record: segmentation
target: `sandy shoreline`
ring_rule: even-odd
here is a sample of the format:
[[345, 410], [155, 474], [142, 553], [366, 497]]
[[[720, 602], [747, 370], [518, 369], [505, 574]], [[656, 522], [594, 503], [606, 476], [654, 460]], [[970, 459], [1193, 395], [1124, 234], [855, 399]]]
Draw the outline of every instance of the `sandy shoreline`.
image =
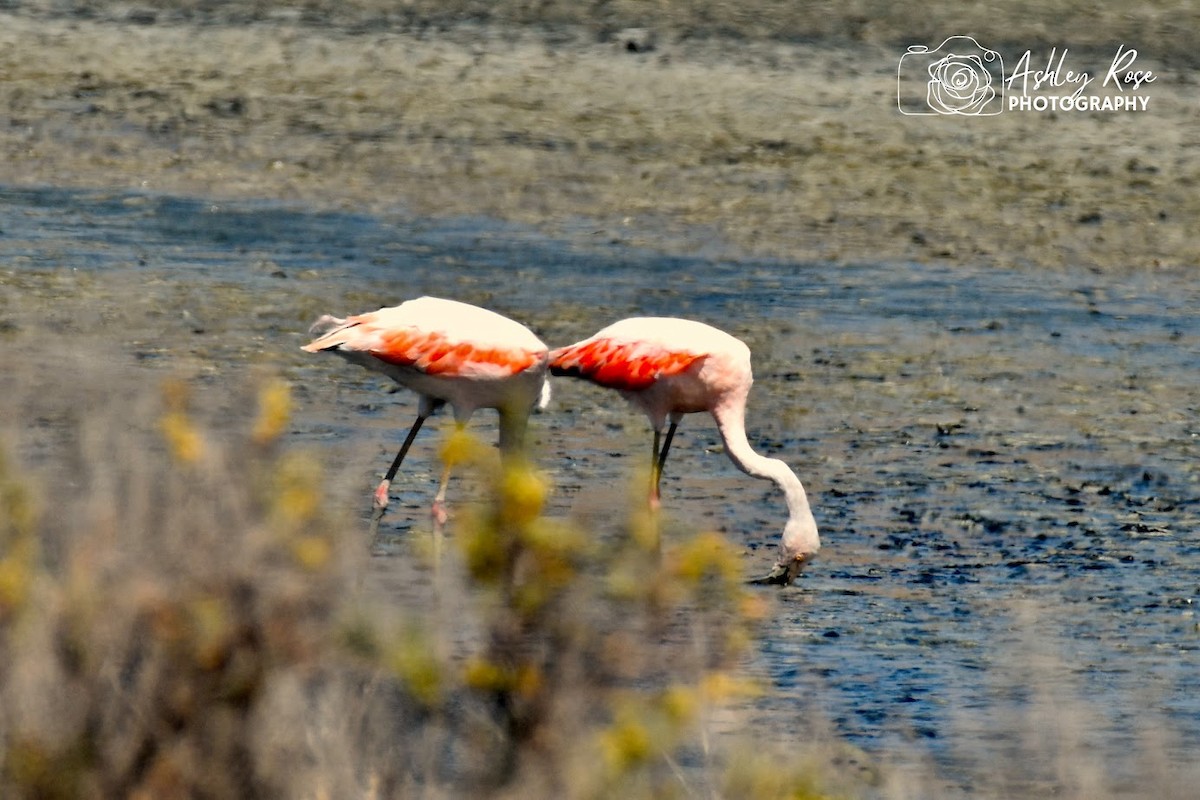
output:
[[1187, 231], [1200, 203], [1192, 187], [1200, 178], [1200, 135], [1194, 130], [1194, 77], [1177, 69], [1160, 75], [1145, 113], [1011, 113], [989, 118], [904, 117], [895, 107], [897, 53], [877, 45], [841, 46], [738, 41], [663, 41], [650, 53], [629, 53], [610, 43], [497, 27], [474, 27], [427, 35], [318, 29], [284, 19], [238, 25], [119, 22], [0, 14], [0, 102], [9, 122], [0, 128], [0, 184], [84, 186], [209, 196], [279, 198], [354, 209], [402, 209], [430, 215], [481, 214], [532, 224], [552, 234], [621, 242], [673, 251], [840, 262], [931, 261], [1024, 267], [1188, 268], [1200, 261], [1200, 245]]

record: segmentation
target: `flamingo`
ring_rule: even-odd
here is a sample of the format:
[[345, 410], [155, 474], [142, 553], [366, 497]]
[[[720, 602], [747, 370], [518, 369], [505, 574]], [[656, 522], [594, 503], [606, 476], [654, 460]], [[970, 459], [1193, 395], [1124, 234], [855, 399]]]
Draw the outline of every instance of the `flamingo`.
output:
[[[676, 428], [685, 414], [706, 411], [713, 416], [728, 456], [735, 466], [750, 476], [774, 481], [782, 490], [790, 513], [782, 534], [779, 560], [767, 575], [753, 582], [788, 585], [797, 577], [803, 565], [816, 555], [821, 543], [803, 484], [784, 461], [759, 455], [751, 448], [745, 433], [745, 411], [752, 378], [750, 350], [741, 340], [704, 323], [678, 318], [636, 317], [616, 322], [583, 341], [551, 351], [549, 366], [552, 375], [577, 377], [617, 391], [648, 416], [654, 432], [651, 467], [650, 508], [659, 507], [661, 476]], [[669, 420], [665, 441], [661, 432]]]
[[[528, 417], [535, 407], [546, 407], [551, 392], [547, 378], [548, 347], [524, 325], [494, 312], [467, 303], [432, 297], [421, 297], [398, 305], [342, 319], [325, 314], [312, 325], [310, 333], [319, 337], [301, 348], [309, 352], [332, 352], [353, 363], [384, 374], [419, 395], [417, 416], [387, 473], [373, 494], [372, 540], [387, 506], [390, 485], [424, 421], [443, 405], [450, 404], [458, 427], [462, 428], [478, 408], [496, 408], [499, 413], [499, 443], [502, 454], [508, 456], [523, 449]], [[438, 545], [446, 518], [445, 497], [451, 467], [445, 466], [432, 507]]]

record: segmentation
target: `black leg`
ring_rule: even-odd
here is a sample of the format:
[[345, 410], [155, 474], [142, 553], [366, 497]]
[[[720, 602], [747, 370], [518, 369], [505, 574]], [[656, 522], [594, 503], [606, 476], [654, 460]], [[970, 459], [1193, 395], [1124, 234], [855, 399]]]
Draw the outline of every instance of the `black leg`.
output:
[[377, 537], [379, 524], [385, 512], [388, 502], [388, 494], [391, 482], [394, 478], [403, 460], [427, 416], [419, 415], [410, 429], [399, 451], [388, 470], [384, 478], [376, 489], [374, 496], [374, 509], [369, 529], [370, 539], [373, 547]]
[[[652, 509], [657, 509], [660, 501], [660, 484], [668, 452], [678, 424], [673, 421], [669, 426], [665, 440], [661, 440], [660, 432], [657, 428], [654, 432], [653, 449], [651, 465], [651, 476], [650, 505]], [[663, 443], [660, 451], [660, 441]]]
[[418, 416], [409, 431], [397, 455], [393, 461], [386, 474], [384, 480], [390, 483], [394, 478], [402, 462], [413, 442], [423, 423], [426, 418], [422, 416]]
[[677, 423], [672, 422], [669, 427], [661, 450], [658, 454], [658, 458], [655, 473], [655, 494], [658, 495], [659, 491], [658, 486], [665, 468], [665, 464], [670, 447], [677, 428]]

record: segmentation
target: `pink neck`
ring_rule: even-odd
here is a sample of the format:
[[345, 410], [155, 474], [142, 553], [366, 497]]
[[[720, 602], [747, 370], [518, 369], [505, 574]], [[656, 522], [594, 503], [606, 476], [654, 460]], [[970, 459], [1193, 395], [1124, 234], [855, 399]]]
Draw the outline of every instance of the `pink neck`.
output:
[[801, 555], [813, 555], [820, 547], [819, 536], [804, 487], [795, 473], [784, 461], [760, 455], [751, 448], [746, 436], [744, 419], [745, 413], [745, 397], [715, 407], [712, 412], [729, 458], [742, 471], [756, 478], [772, 480], [783, 490], [789, 514], [781, 542], [784, 557], [788, 559]]

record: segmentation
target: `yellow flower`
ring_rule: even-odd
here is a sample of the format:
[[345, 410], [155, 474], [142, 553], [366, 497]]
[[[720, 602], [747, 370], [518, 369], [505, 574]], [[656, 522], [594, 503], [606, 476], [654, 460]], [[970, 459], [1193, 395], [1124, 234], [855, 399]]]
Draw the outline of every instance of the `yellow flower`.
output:
[[320, 464], [309, 456], [298, 454], [286, 454], [275, 464], [274, 481], [274, 510], [277, 519], [286, 524], [299, 524], [312, 519], [319, 512], [321, 501], [321, 475]]
[[511, 466], [504, 471], [501, 487], [501, 498], [504, 520], [512, 524], [527, 525], [541, 514], [547, 491], [545, 483], [533, 470], [521, 467]]
[[647, 760], [652, 752], [652, 743], [649, 731], [641, 722], [627, 715], [623, 715], [616, 723], [601, 734], [601, 747], [610, 769], [617, 771], [624, 771]]
[[443, 668], [436, 656], [432, 644], [424, 633], [416, 629], [410, 629], [402, 634], [399, 641], [392, 646], [388, 655], [387, 662], [393, 673], [405, 683], [416, 698], [428, 705], [434, 705], [439, 701], [442, 689], [441, 673]]
[[763, 690], [757, 683], [750, 679], [736, 677], [725, 671], [712, 671], [703, 678], [700, 685], [700, 690], [707, 701], [711, 703], [721, 703], [734, 698], [751, 698], [761, 696]]
[[741, 567], [739, 558], [733, 548], [723, 537], [716, 533], [704, 533], [695, 537], [680, 548], [675, 559], [675, 569], [681, 579], [696, 583], [712, 573], [729, 584], [740, 584]]
[[292, 555], [300, 566], [305, 569], [314, 572], [326, 566], [332, 556], [332, 545], [326, 537], [319, 535], [311, 534], [297, 537], [291, 544]]
[[289, 423], [292, 410], [290, 387], [286, 382], [280, 379], [274, 379], [265, 384], [258, 393], [258, 415], [253, 429], [252, 438], [257, 445], [266, 445], [278, 439]]
[[440, 450], [440, 457], [445, 465], [452, 468], [462, 464], [477, 461], [486, 450], [476, 437], [466, 431], [464, 427], [456, 425], [452, 431], [445, 439]]
[[181, 411], [172, 411], [163, 415], [160, 421], [160, 429], [168, 445], [171, 455], [176, 461], [186, 464], [195, 464], [204, 457], [204, 440], [185, 412]]

